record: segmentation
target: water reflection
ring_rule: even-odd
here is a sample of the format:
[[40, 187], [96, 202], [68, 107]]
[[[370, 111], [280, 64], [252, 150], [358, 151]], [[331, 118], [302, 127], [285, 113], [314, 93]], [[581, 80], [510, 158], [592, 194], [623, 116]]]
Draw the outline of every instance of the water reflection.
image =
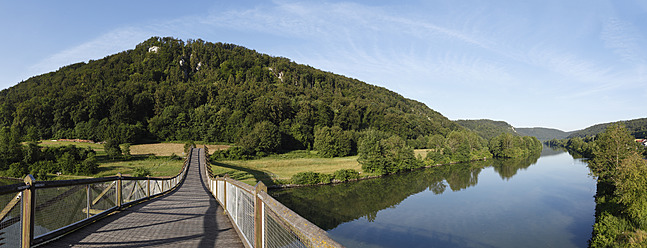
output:
[[455, 192], [478, 185], [478, 176], [484, 168], [493, 167], [502, 179], [508, 180], [517, 174], [519, 170], [528, 168], [537, 162], [539, 155], [521, 159], [510, 159], [504, 160], [496, 159], [471, 163], [450, 165], [418, 170], [389, 176], [382, 178], [361, 181], [329, 186], [322, 186], [298, 188], [279, 190], [271, 192], [274, 197], [288, 207], [325, 230], [331, 230], [343, 223], [348, 222], [364, 217], [369, 221], [373, 221], [380, 210], [394, 207], [410, 196], [426, 190], [430, 191], [437, 195], [443, 194], [448, 188]]

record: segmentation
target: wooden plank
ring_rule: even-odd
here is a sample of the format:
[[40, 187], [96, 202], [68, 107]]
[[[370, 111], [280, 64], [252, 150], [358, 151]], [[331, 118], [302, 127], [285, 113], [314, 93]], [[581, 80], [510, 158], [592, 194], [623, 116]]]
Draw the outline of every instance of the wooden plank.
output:
[[0, 214], [0, 222], [4, 219], [13, 208], [17, 205], [21, 198], [21, 192], [19, 192], [5, 207]]

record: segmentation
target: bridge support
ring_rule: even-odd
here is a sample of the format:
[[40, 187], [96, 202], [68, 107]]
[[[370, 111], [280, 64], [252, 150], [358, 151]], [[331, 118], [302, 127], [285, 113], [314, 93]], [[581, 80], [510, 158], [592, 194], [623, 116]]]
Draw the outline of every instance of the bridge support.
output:
[[25, 177], [24, 181], [27, 187], [23, 192], [23, 197], [22, 201], [23, 205], [22, 214], [22, 237], [21, 241], [22, 247], [30, 247], [33, 240], [34, 229], [35, 197], [35, 188], [34, 184], [36, 180], [31, 174]]
[[116, 206], [119, 208], [117, 209], [121, 209], [122, 203], [122, 174], [118, 172], [117, 177], [118, 177], [116, 187]]
[[264, 243], [264, 232], [263, 234], [264, 228], [264, 210], [263, 201], [259, 194], [261, 192], [267, 193], [267, 188], [263, 182], [259, 181], [255, 187], [255, 197], [254, 212], [255, 210], [254, 217], [254, 229], [255, 245], [254, 247], [258, 248], [262, 248]]

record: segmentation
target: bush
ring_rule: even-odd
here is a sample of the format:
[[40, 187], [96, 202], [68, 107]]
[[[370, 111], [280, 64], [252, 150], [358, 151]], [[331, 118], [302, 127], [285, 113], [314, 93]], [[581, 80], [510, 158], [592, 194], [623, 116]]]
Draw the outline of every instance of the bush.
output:
[[193, 141], [187, 141], [184, 145], [184, 153], [187, 154], [188, 154], [190, 149], [197, 146], [195, 144]]
[[360, 173], [352, 169], [342, 169], [334, 172], [334, 179], [341, 181], [346, 181], [359, 178]]
[[123, 150], [122, 148], [123, 155], [123, 159], [126, 160], [131, 160], [132, 158], [131, 152], [130, 149], [131, 145], [130, 143], [126, 143], [124, 144], [123, 145]]
[[142, 177], [151, 176], [152, 174], [149, 169], [142, 167], [137, 167], [134, 169], [133, 176], [136, 177]]
[[169, 158], [171, 160], [181, 160], [182, 158], [174, 153], [172, 153]]
[[120, 156], [121, 156], [122, 152], [118, 142], [116, 140], [110, 139], [104, 143], [104, 149], [108, 156], [112, 159], [116, 158]]
[[244, 160], [253, 158], [253, 156], [251, 155], [246, 154], [244, 148], [238, 146], [234, 146], [226, 150], [218, 150], [214, 151], [214, 153], [210, 155], [210, 159], [214, 161], [221, 160]]
[[312, 185], [322, 183], [330, 183], [332, 180], [333, 176], [328, 174], [324, 174], [308, 171], [310, 172], [301, 172], [296, 174], [292, 176], [291, 181], [293, 184], [308, 185]]

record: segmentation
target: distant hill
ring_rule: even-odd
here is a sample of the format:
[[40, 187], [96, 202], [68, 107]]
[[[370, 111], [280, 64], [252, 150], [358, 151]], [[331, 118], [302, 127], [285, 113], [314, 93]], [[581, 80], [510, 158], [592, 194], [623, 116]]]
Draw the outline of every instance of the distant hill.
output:
[[594, 136], [606, 130], [607, 126], [614, 123], [619, 123], [623, 124], [634, 137], [639, 138], [647, 138], [647, 118], [642, 118], [638, 119], [628, 120], [623, 121], [608, 123], [599, 124], [586, 128], [582, 130], [572, 132], [567, 138], [580, 137]]
[[480, 136], [488, 140], [501, 134], [506, 133], [510, 133], [515, 135], [519, 135], [518, 134], [513, 126], [504, 121], [497, 121], [485, 119], [478, 120], [456, 120], [455, 122], [463, 127], [475, 132]]
[[446, 134], [461, 127], [420, 102], [406, 98], [394, 92], [350, 78], [295, 63], [286, 58], [274, 57], [232, 44], [212, 43], [199, 40], [184, 41], [172, 38], [153, 37], [132, 49], [97, 60], [65, 66], [54, 72], [33, 77], [10, 88], [0, 91], [0, 127], [11, 127], [25, 139], [73, 138], [95, 140], [117, 139], [120, 143], [147, 140], [199, 140], [209, 142], [236, 142], [256, 128], [265, 128], [279, 134], [281, 149], [303, 149], [312, 147], [316, 127], [338, 126], [345, 130], [357, 131], [375, 129], [398, 135], [406, 139], [435, 134]]
[[516, 128], [517, 133], [523, 136], [532, 136], [536, 137], [541, 141], [546, 141], [554, 139], [563, 139], [567, 137], [570, 133], [569, 132], [565, 132], [557, 129], [537, 127], [533, 127], [535, 128]]
[[516, 128], [504, 121], [497, 121], [485, 119], [481, 119], [479, 120], [455, 120], [456, 123], [478, 134], [482, 137], [488, 140], [503, 133], [508, 133], [521, 136], [533, 136], [541, 141], [545, 141], [553, 139], [562, 139], [567, 137], [570, 133], [555, 129], [538, 127], [530, 128]]

